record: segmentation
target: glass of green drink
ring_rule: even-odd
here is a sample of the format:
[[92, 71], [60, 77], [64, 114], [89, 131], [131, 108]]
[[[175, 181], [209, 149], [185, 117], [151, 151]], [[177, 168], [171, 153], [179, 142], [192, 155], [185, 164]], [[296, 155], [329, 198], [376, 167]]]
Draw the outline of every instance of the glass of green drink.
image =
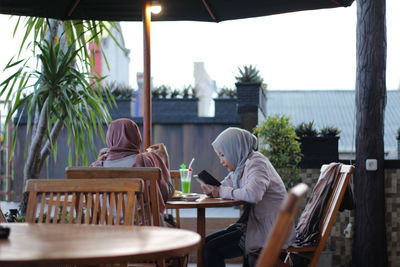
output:
[[182, 193], [190, 193], [191, 180], [192, 174], [192, 170], [190, 169], [180, 169], [180, 175], [181, 183]]

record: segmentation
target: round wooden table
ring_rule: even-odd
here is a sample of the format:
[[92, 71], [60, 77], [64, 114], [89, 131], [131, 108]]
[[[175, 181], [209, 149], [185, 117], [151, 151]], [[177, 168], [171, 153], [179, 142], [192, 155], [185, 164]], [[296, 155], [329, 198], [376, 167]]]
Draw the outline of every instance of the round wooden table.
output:
[[205, 218], [205, 209], [207, 208], [228, 207], [242, 205], [246, 203], [246, 202], [238, 200], [227, 199], [217, 198], [210, 198], [203, 194], [198, 200], [192, 201], [173, 200], [167, 201], [166, 206], [167, 209], [180, 209], [197, 208], [197, 232], [201, 237], [201, 243], [198, 248], [197, 257], [197, 267], [204, 267], [203, 257], [203, 253], [205, 234], [205, 229], [206, 225]]
[[64, 264], [90, 264], [113, 263], [122, 263], [152, 260], [158, 260], [188, 254], [197, 247], [200, 242], [200, 237], [197, 233], [187, 230], [156, 227], [134, 226], [117, 226], [57, 224], [58, 225], [45, 224], [9, 223], [0, 225], [11, 227], [10, 236], [6, 239], [0, 239], [0, 266], [48, 266]]

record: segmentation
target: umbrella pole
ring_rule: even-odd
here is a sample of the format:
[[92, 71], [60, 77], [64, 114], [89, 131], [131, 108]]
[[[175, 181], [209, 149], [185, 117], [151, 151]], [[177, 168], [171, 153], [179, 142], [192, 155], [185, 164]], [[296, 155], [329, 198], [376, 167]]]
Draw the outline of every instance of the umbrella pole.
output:
[[144, 141], [144, 149], [148, 148], [151, 144], [151, 140], [152, 132], [151, 134], [152, 122], [152, 115], [151, 84], [151, 59], [150, 36], [150, 31], [151, 15], [150, 10], [151, 4], [151, 0], [143, 0], [143, 35], [144, 63], [144, 117], [143, 121]]

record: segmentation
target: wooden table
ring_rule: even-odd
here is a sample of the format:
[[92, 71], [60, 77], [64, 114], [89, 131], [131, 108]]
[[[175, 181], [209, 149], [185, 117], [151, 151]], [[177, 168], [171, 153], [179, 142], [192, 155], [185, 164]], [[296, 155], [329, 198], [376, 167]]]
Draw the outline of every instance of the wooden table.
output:
[[201, 237], [201, 243], [199, 246], [197, 254], [197, 267], [204, 267], [203, 255], [205, 234], [205, 225], [206, 227], [205, 218], [205, 209], [207, 208], [228, 207], [242, 205], [246, 203], [246, 202], [238, 200], [227, 199], [217, 198], [208, 198], [205, 195], [195, 201], [187, 201], [175, 200], [167, 201], [166, 208], [171, 209], [176, 209], [176, 208], [180, 209], [197, 208], [197, 232]]
[[157, 227], [133, 226], [113, 226], [57, 224], [59, 225], [41, 224], [12, 223], [0, 225], [11, 227], [9, 239], [0, 239], [0, 266], [46, 266], [70, 264], [122, 263], [149, 260], [156, 260], [188, 254], [197, 247], [201, 239], [197, 233], [187, 230]]

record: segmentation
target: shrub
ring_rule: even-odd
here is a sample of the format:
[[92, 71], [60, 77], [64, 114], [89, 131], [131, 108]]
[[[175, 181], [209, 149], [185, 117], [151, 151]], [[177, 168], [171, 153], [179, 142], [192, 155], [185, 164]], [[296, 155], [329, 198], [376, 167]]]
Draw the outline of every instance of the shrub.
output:
[[259, 137], [261, 145], [264, 147], [259, 151], [267, 157], [280, 175], [284, 182], [287, 188], [291, 188], [300, 181], [299, 166], [302, 156], [300, 148], [300, 143], [296, 134], [294, 128], [290, 122], [290, 117], [283, 115], [271, 115], [260, 126], [256, 127], [254, 133]]

